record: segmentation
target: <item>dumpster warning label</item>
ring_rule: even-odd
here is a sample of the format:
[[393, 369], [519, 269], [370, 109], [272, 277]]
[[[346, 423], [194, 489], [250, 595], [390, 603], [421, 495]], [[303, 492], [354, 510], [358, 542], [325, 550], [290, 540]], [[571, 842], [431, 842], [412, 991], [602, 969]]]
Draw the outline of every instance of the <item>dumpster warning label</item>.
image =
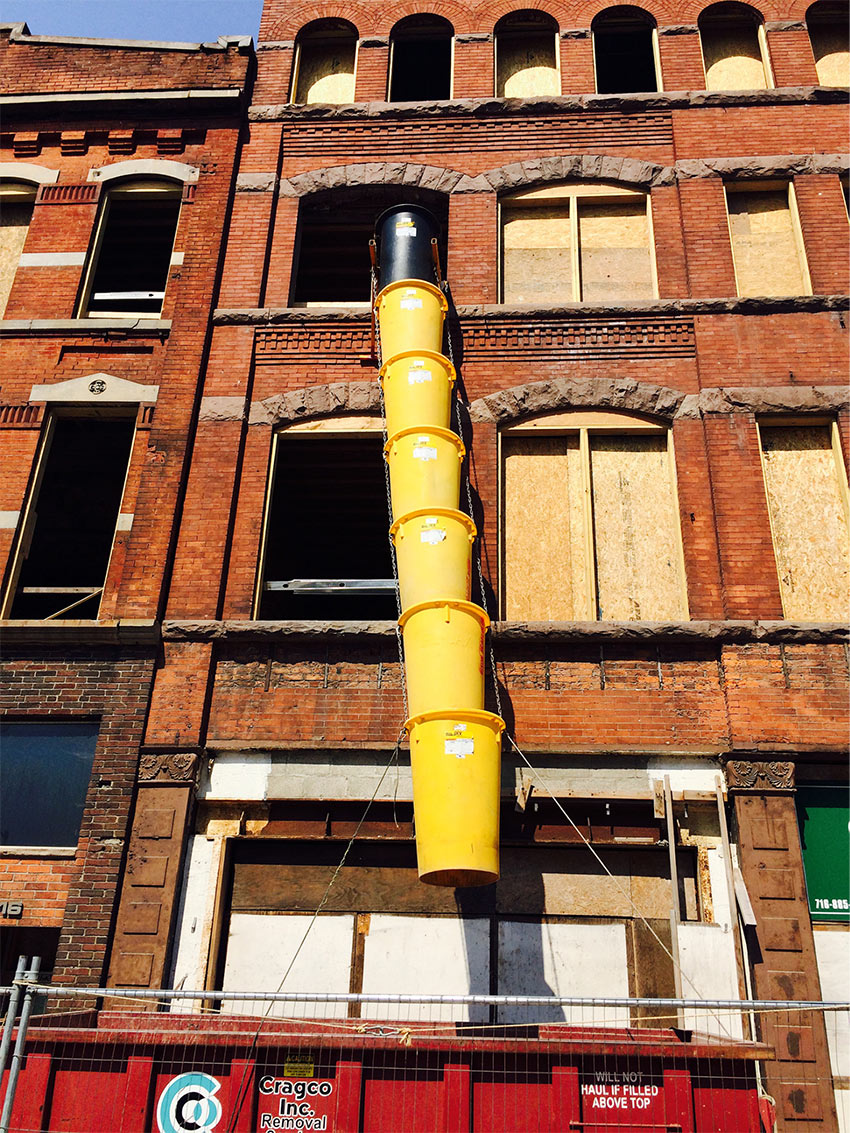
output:
[[258, 1131], [275, 1130], [300, 1131], [332, 1131], [334, 1127], [335, 1083], [330, 1079], [281, 1077], [264, 1076], [259, 1083]]
[[655, 1118], [659, 1113], [663, 1115], [664, 1099], [662, 1086], [641, 1071], [600, 1070], [584, 1076], [581, 1086], [583, 1117], [594, 1115], [606, 1118], [606, 1123], [617, 1124], [619, 1115], [629, 1121], [639, 1115], [645, 1118]]

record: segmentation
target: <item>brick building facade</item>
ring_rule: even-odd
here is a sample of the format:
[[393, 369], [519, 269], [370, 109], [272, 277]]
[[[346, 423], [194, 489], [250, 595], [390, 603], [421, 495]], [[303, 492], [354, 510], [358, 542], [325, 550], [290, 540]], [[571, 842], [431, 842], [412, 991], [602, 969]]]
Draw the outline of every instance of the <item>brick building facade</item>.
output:
[[[11, 854], [0, 862], [33, 927], [61, 927], [55, 979], [125, 987], [337, 991], [841, 999], [848, 919], [841, 892], [821, 890], [810, 849], [823, 814], [846, 808], [848, 523], [846, 24], [830, 3], [622, 8], [551, 2], [518, 11], [506, 4], [307, 4], [265, 0], [250, 105], [241, 103], [251, 59], [243, 44], [67, 47], [14, 30], [4, 48], [22, 85], [4, 125], [4, 178], [40, 186], [0, 330], [8, 352], [2, 395], [7, 584], [4, 663], [15, 677], [9, 719], [101, 720], [77, 857]], [[447, 347], [457, 367], [459, 416], [482, 570], [472, 596], [489, 610], [495, 674], [487, 705], [504, 717], [501, 880], [485, 890], [442, 890], [417, 883], [407, 747], [393, 760], [406, 709], [391, 589], [355, 584], [390, 578], [380, 390], [371, 319], [368, 241], [378, 212], [402, 201], [427, 206], [441, 222], [440, 252], [450, 298]], [[100, 606], [46, 621], [17, 607], [49, 421], [96, 412], [99, 398], [137, 417], [129, 469]], [[107, 235], [104, 199], [123, 177], [179, 181], [179, 217], [161, 309], [101, 317], [93, 257]], [[776, 1048], [765, 1078], [783, 1128], [832, 1130], [848, 1105], [846, 1054], [829, 1050], [821, 1017], [799, 1026], [765, 1022], [759, 1036]], [[109, 59], [126, 102], [118, 127], [91, 87], [90, 54]], [[353, 855], [298, 967], [288, 963], [353, 833]], [[57, 72], [40, 90], [86, 90], [80, 101], [35, 102], [30, 67]]]

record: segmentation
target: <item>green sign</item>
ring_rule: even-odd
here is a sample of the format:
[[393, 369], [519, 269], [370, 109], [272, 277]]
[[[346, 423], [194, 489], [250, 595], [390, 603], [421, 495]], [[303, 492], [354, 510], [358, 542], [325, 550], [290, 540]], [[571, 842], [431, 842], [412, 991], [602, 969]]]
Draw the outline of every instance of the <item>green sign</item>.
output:
[[796, 798], [810, 913], [814, 921], [850, 921], [850, 802], [846, 785], [833, 784], [801, 787], [797, 790]]

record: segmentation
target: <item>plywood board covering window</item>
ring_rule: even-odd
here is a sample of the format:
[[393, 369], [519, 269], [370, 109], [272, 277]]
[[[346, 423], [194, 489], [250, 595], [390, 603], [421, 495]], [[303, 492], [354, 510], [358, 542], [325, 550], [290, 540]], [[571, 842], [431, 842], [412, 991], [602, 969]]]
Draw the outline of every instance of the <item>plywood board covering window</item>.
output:
[[811, 10], [807, 17], [808, 28], [819, 84], [824, 86], [845, 87], [850, 86], [850, 47], [848, 29], [847, 14], [845, 9], [844, 13], [826, 11], [822, 17]]
[[766, 89], [768, 85], [763, 55], [762, 36], [759, 25], [747, 18], [718, 16], [700, 21], [700, 35], [705, 69], [707, 90], [745, 90]]
[[538, 14], [529, 12], [506, 18], [497, 25], [495, 36], [496, 50], [496, 97], [529, 97], [561, 94], [557, 55], [557, 30]]
[[785, 296], [807, 294], [811, 291], [791, 185], [760, 189], [726, 186], [730, 230], [738, 294], [742, 296]]
[[653, 298], [657, 294], [651, 244], [651, 227], [647, 195], [642, 193], [605, 186], [565, 186], [553, 189], [531, 191], [505, 200], [502, 205], [502, 302], [551, 304], [574, 301], [603, 302], [627, 299]]
[[503, 555], [503, 614], [509, 620], [679, 620], [688, 618], [677, 503], [666, 430], [638, 433], [604, 431], [586, 426], [545, 437], [517, 431], [502, 436]]
[[35, 188], [21, 184], [7, 183], [0, 186], [0, 318], [4, 313], [21, 254], [23, 250], [32, 215], [35, 197]]
[[833, 426], [826, 425], [760, 426], [760, 434], [765, 484], [785, 618], [797, 620], [846, 620], [850, 611], [850, 539], [848, 535], [847, 482]]
[[347, 25], [336, 28], [327, 28], [299, 37], [295, 89], [293, 101], [299, 104], [340, 104], [354, 101], [355, 63], [357, 37], [354, 28]]

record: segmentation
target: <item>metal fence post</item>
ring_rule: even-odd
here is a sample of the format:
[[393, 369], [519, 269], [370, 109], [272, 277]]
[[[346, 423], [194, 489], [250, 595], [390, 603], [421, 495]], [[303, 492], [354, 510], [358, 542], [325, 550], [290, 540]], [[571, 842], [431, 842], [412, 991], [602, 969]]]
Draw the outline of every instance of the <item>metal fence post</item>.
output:
[[21, 955], [18, 959], [7, 1012], [3, 1025], [2, 1040], [0, 1040], [0, 1081], [6, 1068], [14, 1025], [21, 994], [21, 986], [20, 982], [23, 978], [27, 966], [28, 960], [26, 956]]
[[[34, 957], [30, 968], [23, 977], [26, 981], [20, 1020], [9, 1072], [9, 1076], [0, 1119], [0, 1133], [9, 1133], [9, 1127], [19, 1073], [23, 1059], [23, 1052], [29, 1020], [32, 1009], [34, 993], [34, 986], [37, 982], [41, 961], [41, 957]], [[11, 1025], [8, 1033], [11, 1035]]]

